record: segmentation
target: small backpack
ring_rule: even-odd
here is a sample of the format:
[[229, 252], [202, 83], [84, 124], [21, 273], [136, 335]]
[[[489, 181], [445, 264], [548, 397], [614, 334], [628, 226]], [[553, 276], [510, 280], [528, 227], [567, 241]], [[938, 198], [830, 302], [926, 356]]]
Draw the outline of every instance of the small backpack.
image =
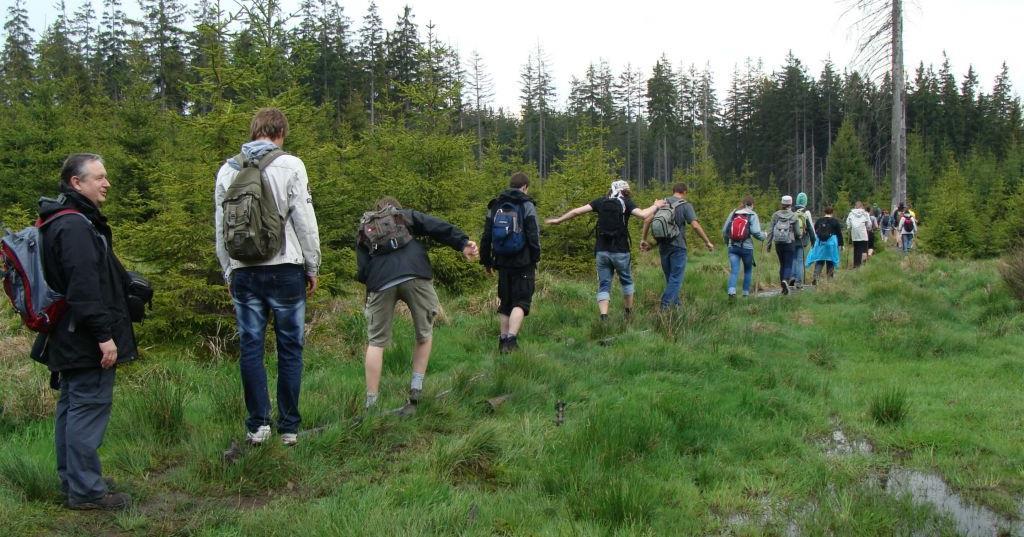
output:
[[499, 204], [493, 216], [491, 226], [492, 250], [494, 254], [506, 256], [516, 254], [523, 250], [526, 244], [526, 238], [523, 226], [523, 221], [525, 217], [522, 203], [506, 202]]
[[233, 159], [242, 167], [227, 189], [222, 205], [223, 212], [222, 229], [225, 247], [229, 256], [233, 259], [250, 263], [266, 261], [278, 254], [284, 244], [284, 220], [280, 215], [274, 195], [269, 183], [264, 176], [264, 170], [272, 161], [286, 153], [279, 148], [264, 155], [255, 166], [240, 154]]
[[377, 211], [364, 212], [360, 220], [359, 231], [359, 241], [369, 249], [370, 255], [380, 255], [390, 253], [407, 245], [412, 239], [405, 217], [400, 210], [389, 205]]
[[773, 228], [772, 235], [772, 241], [776, 243], [788, 244], [794, 242], [795, 237], [794, 234], [794, 229], [796, 226], [796, 219], [793, 215], [786, 217], [780, 217], [776, 222]]
[[908, 234], [913, 233], [914, 229], [914, 223], [911, 217], [904, 217], [903, 222], [903, 232]]
[[750, 213], [736, 213], [734, 212], [731, 218], [729, 226], [729, 241], [736, 243], [742, 243], [750, 237]]
[[64, 295], [52, 289], [46, 281], [43, 263], [42, 231], [45, 226], [65, 215], [77, 214], [91, 224], [86, 216], [74, 209], [65, 209], [52, 214], [45, 220], [40, 219], [32, 226], [26, 228], [16, 233], [7, 229], [0, 243], [0, 267], [3, 271], [3, 287], [14, 308], [20, 315], [26, 327], [35, 332], [48, 333], [58, 324], [68, 308]]
[[669, 241], [677, 237], [681, 232], [675, 218], [675, 211], [678, 206], [687, 202], [671, 196], [667, 201], [666, 205], [656, 210], [650, 225], [650, 229], [653, 237], [659, 241]]
[[810, 235], [808, 232], [809, 227], [808, 224], [809, 217], [805, 208], [801, 208], [796, 211], [796, 217], [797, 221], [796, 230], [796, 238], [805, 246], [809, 244], [810, 240]]
[[598, 217], [596, 227], [598, 236], [608, 239], [613, 239], [628, 234], [625, 217], [625, 203], [622, 199], [608, 197], [598, 208]]
[[827, 221], [828, 217], [823, 217], [816, 221], [814, 228], [815, 234], [817, 237], [818, 241], [828, 241], [832, 236], [832, 228]]

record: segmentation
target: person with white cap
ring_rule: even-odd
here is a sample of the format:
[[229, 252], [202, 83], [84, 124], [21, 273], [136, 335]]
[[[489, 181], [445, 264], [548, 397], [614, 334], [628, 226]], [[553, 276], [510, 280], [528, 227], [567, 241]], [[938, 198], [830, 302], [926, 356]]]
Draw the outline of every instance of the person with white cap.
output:
[[599, 311], [602, 320], [606, 320], [608, 316], [610, 293], [613, 275], [617, 273], [622, 287], [625, 315], [631, 315], [634, 301], [634, 286], [631, 271], [631, 244], [628, 227], [628, 217], [631, 215], [644, 220], [653, 215], [656, 210], [666, 204], [665, 200], [658, 199], [649, 207], [642, 210], [637, 208], [631, 197], [628, 181], [618, 180], [612, 183], [607, 195], [596, 199], [588, 204], [573, 209], [558, 217], [546, 219], [544, 224], [555, 225], [592, 211], [597, 213], [598, 219], [596, 229], [595, 258], [599, 282], [597, 296]]
[[779, 260], [780, 266], [779, 274], [782, 294], [789, 294], [789, 281], [792, 277], [793, 257], [796, 243], [801, 240], [802, 236], [798, 226], [797, 215], [791, 209], [794, 199], [789, 195], [784, 195], [781, 200], [781, 209], [773, 214], [767, 241], [766, 250], [770, 251], [774, 243]]

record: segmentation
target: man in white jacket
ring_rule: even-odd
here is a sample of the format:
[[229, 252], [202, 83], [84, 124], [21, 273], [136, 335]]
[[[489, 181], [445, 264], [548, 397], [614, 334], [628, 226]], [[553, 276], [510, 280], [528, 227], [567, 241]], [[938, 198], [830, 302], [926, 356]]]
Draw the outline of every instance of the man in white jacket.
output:
[[[264, 342], [269, 313], [273, 312], [278, 355], [277, 408], [277, 427], [284, 445], [295, 445], [300, 422], [299, 397], [303, 365], [304, 325], [306, 297], [315, 291], [321, 257], [318, 228], [303, 161], [281, 151], [288, 129], [287, 119], [279, 109], [265, 107], [255, 114], [250, 127], [251, 141], [243, 145], [239, 156], [226, 161], [218, 171], [215, 190], [216, 251], [235, 306], [241, 349], [240, 366], [245, 402], [248, 413], [246, 421], [247, 439], [254, 444], [264, 443], [271, 435], [271, 412], [264, 358]], [[280, 216], [284, 223], [283, 245], [265, 261], [244, 262], [231, 258], [225, 245], [224, 204], [227, 191], [242, 168], [242, 161], [261, 167], [263, 180], [269, 184]]]
[[849, 214], [846, 220], [846, 224], [850, 234], [853, 245], [854, 267], [859, 267], [867, 256], [869, 248], [869, 235], [871, 227], [871, 215], [863, 209], [863, 203], [856, 200], [855, 207]]

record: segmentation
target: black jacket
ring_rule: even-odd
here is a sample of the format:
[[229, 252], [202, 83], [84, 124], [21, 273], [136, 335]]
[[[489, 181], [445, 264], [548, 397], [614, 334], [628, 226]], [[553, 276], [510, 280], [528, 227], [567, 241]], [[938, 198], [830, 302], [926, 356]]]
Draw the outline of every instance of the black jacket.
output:
[[[367, 291], [374, 292], [379, 291], [382, 286], [397, 279], [407, 276], [432, 280], [433, 273], [426, 249], [420, 242], [414, 239], [400, 249], [381, 255], [371, 256], [367, 247], [359, 242], [357, 237], [356, 251], [357, 257], [357, 280], [366, 285]], [[411, 234], [418, 237], [427, 236], [461, 252], [469, 240], [468, 236], [459, 228], [438, 218], [411, 209], [401, 209]]]
[[835, 218], [831, 216], [823, 216], [818, 220], [823, 226], [827, 226], [832, 235], [837, 237], [837, 244], [840, 248], [844, 246], [843, 229], [842, 224]]
[[74, 209], [82, 213], [89, 221], [76, 215], [65, 215], [46, 226], [41, 235], [45, 276], [49, 286], [65, 295], [70, 308], [50, 334], [39, 334], [32, 349], [32, 357], [54, 371], [99, 367], [101, 356], [98, 343], [113, 339], [118, 349], [118, 364], [137, 358], [137, 347], [127, 303], [128, 275], [112, 251], [112, 234], [106, 218], [92, 202], [70, 189], [62, 188], [62, 195], [56, 199], [41, 198], [39, 214], [42, 219], [60, 210]]
[[[486, 267], [509, 268], [522, 268], [532, 266], [536, 266], [540, 259], [540, 241], [538, 219], [535, 204], [531, 198], [518, 189], [507, 189], [489, 203], [480, 245], [480, 263]], [[497, 255], [492, 252], [492, 225], [495, 209], [505, 202], [510, 202], [514, 204], [522, 204], [524, 208], [523, 230], [526, 238], [526, 246], [519, 252], [513, 255]]]

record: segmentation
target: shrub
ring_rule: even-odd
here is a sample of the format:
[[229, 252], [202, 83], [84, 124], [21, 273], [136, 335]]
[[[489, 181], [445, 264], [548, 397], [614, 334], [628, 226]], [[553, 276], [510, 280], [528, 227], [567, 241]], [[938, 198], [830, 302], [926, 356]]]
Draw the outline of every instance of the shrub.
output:
[[1005, 255], [999, 265], [999, 271], [1005, 283], [1015, 297], [1019, 300], [1024, 301], [1024, 242], [1020, 242]]

